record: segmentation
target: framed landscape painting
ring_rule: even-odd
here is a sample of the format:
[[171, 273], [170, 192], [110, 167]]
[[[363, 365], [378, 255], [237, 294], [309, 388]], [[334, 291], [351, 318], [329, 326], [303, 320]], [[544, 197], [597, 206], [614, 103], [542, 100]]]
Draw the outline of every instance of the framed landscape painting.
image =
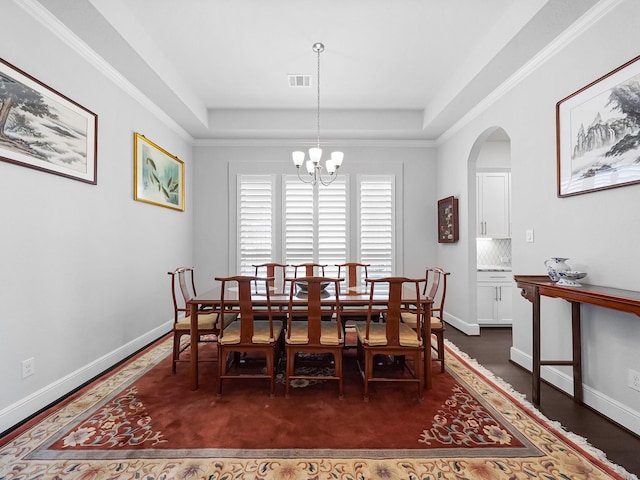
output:
[[92, 184], [97, 184], [97, 115], [0, 58], [0, 160]]
[[176, 157], [138, 133], [134, 133], [134, 199], [140, 201], [184, 212], [184, 163]]
[[640, 183], [640, 55], [557, 103], [556, 109], [557, 161], [558, 197], [564, 197], [633, 184]]

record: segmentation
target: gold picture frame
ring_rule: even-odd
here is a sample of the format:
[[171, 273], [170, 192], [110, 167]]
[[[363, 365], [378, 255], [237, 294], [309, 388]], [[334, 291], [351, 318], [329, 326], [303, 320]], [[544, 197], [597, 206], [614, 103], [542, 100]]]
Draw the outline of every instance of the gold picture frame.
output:
[[134, 132], [134, 200], [184, 212], [184, 162], [149, 140], [142, 134]]

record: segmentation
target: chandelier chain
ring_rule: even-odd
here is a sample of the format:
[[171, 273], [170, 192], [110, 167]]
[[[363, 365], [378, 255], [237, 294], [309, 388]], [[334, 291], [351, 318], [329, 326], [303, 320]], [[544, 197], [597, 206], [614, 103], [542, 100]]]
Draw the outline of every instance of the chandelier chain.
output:
[[320, 147], [320, 55], [322, 50], [319, 47], [317, 50], [317, 147]]

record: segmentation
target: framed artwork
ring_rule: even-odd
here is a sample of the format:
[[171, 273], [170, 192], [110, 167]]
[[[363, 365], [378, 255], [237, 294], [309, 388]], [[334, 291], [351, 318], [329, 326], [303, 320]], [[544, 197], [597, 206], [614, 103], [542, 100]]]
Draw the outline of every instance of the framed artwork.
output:
[[438, 200], [438, 243], [453, 243], [457, 242], [459, 238], [458, 217], [458, 199], [452, 196]]
[[0, 58], [0, 160], [92, 184], [97, 184], [97, 115], [21, 70]]
[[177, 157], [171, 154], [146, 138], [141, 133], [134, 133], [134, 199], [140, 201], [184, 212], [184, 163]]
[[640, 55], [558, 102], [556, 106], [557, 172], [558, 197], [564, 197], [633, 184], [640, 183]]

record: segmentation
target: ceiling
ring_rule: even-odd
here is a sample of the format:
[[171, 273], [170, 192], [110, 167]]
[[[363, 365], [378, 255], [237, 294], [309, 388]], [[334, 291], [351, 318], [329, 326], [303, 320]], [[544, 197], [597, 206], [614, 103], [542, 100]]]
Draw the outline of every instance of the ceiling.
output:
[[[326, 49], [321, 55], [321, 134], [323, 138], [437, 140], [450, 127], [543, 50], [595, 4], [597, 0], [329, 0], [312, 2], [307, 0], [100, 0], [73, 2], [66, 0], [38, 0], [41, 4], [193, 139], [262, 139], [315, 138], [316, 120], [316, 55], [312, 50], [313, 43], [322, 42]], [[289, 87], [287, 74], [309, 74], [313, 78], [311, 88]]]

